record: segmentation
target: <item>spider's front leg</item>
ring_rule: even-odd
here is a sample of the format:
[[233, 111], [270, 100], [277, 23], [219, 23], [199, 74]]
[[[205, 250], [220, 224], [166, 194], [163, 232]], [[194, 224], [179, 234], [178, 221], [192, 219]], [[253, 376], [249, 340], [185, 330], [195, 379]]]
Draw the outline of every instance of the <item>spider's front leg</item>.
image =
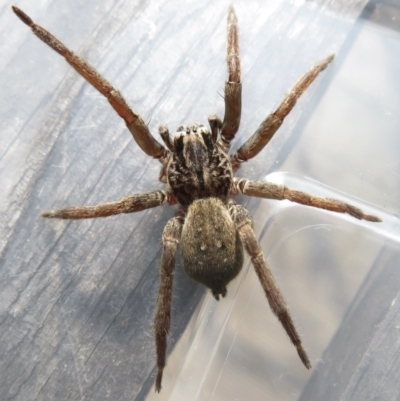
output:
[[221, 131], [221, 139], [228, 151], [230, 147], [230, 143], [239, 129], [241, 114], [241, 96], [242, 92], [241, 79], [241, 68], [239, 48], [238, 21], [233, 7], [231, 5], [228, 12], [227, 52], [228, 79], [225, 84], [225, 113]]
[[288, 93], [286, 93], [277, 109], [267, 116], [256, 131], [237, 151], [231, 158], [232, 167], [235, 171], [240, 168], [241, 164], [257, 155], [267, 144], [282, 124], [284, 119], [288, 115], [295, 105], [298, 99], [316, 78], [320, 72], [324, 70], [333, 59], [335, 55], [331, 54], [316, 64], [301, 77]]
[[374, 222], [380, 222], [382, 221], [379, 217], [372, 215], [365, 214], [361, 209], [337, 199], [315, 196], [304, 192], [291, 189], [285, 186], [267, 182], [265, 181], [258, 181], [241, 178], [234, 178], [232, 194], [242, 193], [246, 195], [251, 196], [269, 199], [282, 200], [287, 200], [304, 205], [323, 209], [338, 213], [346, 213], [358, 219]]
[[234, 9], [231, 5], [228, 10], [227, 43], [227, 51], [226, 58], [228, 74], [228, 78], [225, 84], [224, 99], [225, 97], [225, 109], [224, 120], [222, 121], [215, 115], [209, 117], [209, 121], [211, 128], [213, 140], [217, 139], [217, 134], [220, 130], [221, 135], [218, 141], [219, 145], [223, 148], [225, 152], [229, 151], [231, 142], [239, 128], [241, 116], [241, 96], [242, 92], [241, 79], [241, 68], [239, 47], [238, 21]]
[[183, 217], [175, 217], [170, 219], [164, 229], [162, 237], [163, 250], [161, 262], [160, 275], [160, 285], [155, 318], [155, 330], [157, 357], [157, 366], [158, 370], [155, 385], [155, 391], [160, 393], [163, 372], [166, 362], [167, 336], [169, 334], [171, 318], [171, 309], [173, 278], [175, 267], [175, 261], [176, 253], [180, 240], [183, 223]]
[[145, 193], [137, 194], [125, 197], [118, 201], [104, 203], [93, 206], [78, 206], [43, 212], [40, 216], [47, 218], [74, 219], [79, 219], [103, 217], [124, 213], [129, 213], [136, 212], [151, 208], [156, 207], [164, 203], [175, 204], [176, 201], [169, 189], [164, 190], [157, 190]]
[[254, 233], [253, 227], [253, 222], [250, 214], [244, 206], [236, 204], [234, 201], [229, 201], [229, 210], [240, 236], [242, 242], [251, 259], [253, 265], [268, 300], [270, 307], [281, 323], [297, 350], [299, 357], [307, 369], [311, 369], [311, 364], [307, 354], [302, 345], [300, 337], [295, 327], [287, 306], [280, 290], [264, 258], [263, 253]]
[[37, 24], [26, 14], [16, 6], [12, 6], [13, 11], [20, 19], [23, 22], [30, 27], [35, 35], [64, 58], [80, 75], [104, 96], [105, 96], [113, 108], [125, 122], [132, 135], [137, 143], [146, 154], [160, 160], [161, 163], [165, 164], [168, 152], [151, 134], [146, 124], [137, 112], [132, 111], [121, 94], [88, 63], [78, 55], [69, 49], [57, 38], [51, 33], [44, 28]]

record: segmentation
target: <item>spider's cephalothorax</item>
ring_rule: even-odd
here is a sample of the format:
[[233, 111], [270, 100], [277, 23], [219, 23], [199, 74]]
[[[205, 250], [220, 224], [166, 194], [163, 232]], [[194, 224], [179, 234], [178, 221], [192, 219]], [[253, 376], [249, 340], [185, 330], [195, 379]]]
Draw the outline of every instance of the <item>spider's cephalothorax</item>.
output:
[[229, 197], [233, 179], [233, 174], [231, 164], [227, 156], [217, 145], [213, 140], [211, 133], [203, 124], [194, 124], [187, 127], [183, 126], [179, 127], [177, 133], [174, 137], [174, 151], [170, 162], [168, 166], [167, 175], [169, 185], [176, 200], [183, 206], [189, 206], [194, 200], [210, 197], [216, 197], [225, 201]]
[[167, 335], [170, 329], [172, 289], [176, 252], [180, 243], [182, 261], [189, 276], [209, 287], [215, 297], [225, 296], [227, 284], [238, 274], [243, 264], [243, 246], [249, 255], [272, 310], [277, 317], [296, 348], [301, 361], [309, 369], [311, 365], [279, 288], [266, 262], [252, 227], [252, 219], [247, 209], [228, 198], [239, 193], [256, 197], [291, 201], [340, 213], [347, 213], [357, 218], [377, 222], [381, 219], [339, 200], [319, 197], [268, 182], [234, 178], [232, 172], [240, 168], [241, 164], [257, 155], [271, 139], [295, 104], [298, 98], [333, 58], [331, 54], [306, 72], [284, 97], [277, 109], [267, 116], [256, 131], [233, 155], [229, 156], [230, 144], [239, 128], [241, 112], [241, 72], [239, 52], [237, 18], [231, 6], [228, 15], [227, 52], [228, 79], [225, 84], [225, 114], [223, 122], [216, 115], [209, 118], [211, 132], [200, 124], [180, 128], [172, 141], [165, 126], [160, 126], [160, 133], [166, 148], [153, 137], [143, 119], [128, 106], [122, 95], [91, 66], [68, 48], [48, 31], [33, 22], [23, 11], [13, 6], [14, 13], [42, 40], [65, 58], [70, 65], [108, 99], [111, 105], [123, 119], [137, 143], [145, 153], [159, 160], [162, 164], [160, 181], [168, 184], [165, 189], [131, 195], [118, 201], [91, 206], [70, 207], [42, 213], [42, 217], [72, 219], [102, 217], [124, 213], [136, 212], [166, 203], [180, 204], [175, 217], [169, 220], [162, 235], [163, 252], [161, 262], [161, 280], [155, 320], [155, 330], [158, 372], [155, 385], [156, 391], [160, 391], [163, 372], [166, 362]]

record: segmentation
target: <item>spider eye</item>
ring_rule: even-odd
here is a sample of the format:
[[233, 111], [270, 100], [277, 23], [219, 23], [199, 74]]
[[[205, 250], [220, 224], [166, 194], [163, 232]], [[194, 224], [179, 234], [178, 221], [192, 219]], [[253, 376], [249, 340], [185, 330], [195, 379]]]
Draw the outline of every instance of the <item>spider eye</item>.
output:
[[185, 127], [184, 126], [180, 126], [177, 128], [177, 132], [181, 132], [185, 130]]

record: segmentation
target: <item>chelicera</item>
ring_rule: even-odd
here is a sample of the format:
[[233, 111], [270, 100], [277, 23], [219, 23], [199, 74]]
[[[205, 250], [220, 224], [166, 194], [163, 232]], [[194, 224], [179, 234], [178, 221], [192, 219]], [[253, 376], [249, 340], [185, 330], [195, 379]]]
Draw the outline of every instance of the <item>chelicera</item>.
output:
[[155, 336], [158, 371], [155, 386], [157, 393], [161, 390], [162, 376], [166, 361], [167, 337], [170, 329], [172, 292], [176, 253], [179, 247], [184, 268], [189, 276], [208, 287], [217, 300], [227, 294], [227, 284], [237, 276], [243, 265], [243, 247], [249, 255], [272, 310], [278, 318], [297, 350], [299, 357], [307, 369], [311, 368], [311, 364], [291, 317], [287, 306], [266, 262], [252, 227], [252, 217], [245, 207], [236, 203], [231, 198], [238, 194], [280, 200], [287, 200], [340, 213], [347, 213], [356, 218], [376, 222], [381, 221], [378, 217], [366, 214], [358, 208], [338, 200], [314, 196], [272, 183], [233, 177], [234, 172], [239, 169], [242, 163], [254, 157], [264, 148], [294, 106], [299, 97], [335, 56], [330, 55], [308, 70], [284, 97], [277, 109], [267, 116], [253, 135], [233, 154], [229, 155], [231, 143], [239, 128], [241, 115], [241, 72], [237, 20], [233, 7], [229, 7], [227, 35], [227, 62], [228, 78], [225, 84], [225, 114], [223, 120], [214, 115], [209, 117], [210, 129], [199, 123], [179, 127], [175, 135], [171, 136], [166, 126], [160, 126], [159, 132], [165, 146], [154, 138], [140, 115], [130, 109], [122, 95], [91, 66], [45, 29], [33, 22], [31, 18], [13, 5], [13, 10], [20, 19], [32, 29], [33, 33], [63, 57], [71, 66], [103, 95], [126, 124], [135, 141], [144, 152], [161, 163], [160, 181], [166, 184], [164, 189], [127, 196], [118, 201], [105, 203], [94, 206], [79, 206], [44, 212], [42, 216], [47, 218], [78, 219], [102, 217], [124, 213], [137, 212], [165, 204], [178, 205], [175, 216], [168, 221], [162, 235], [161, 280], [155, 318]]

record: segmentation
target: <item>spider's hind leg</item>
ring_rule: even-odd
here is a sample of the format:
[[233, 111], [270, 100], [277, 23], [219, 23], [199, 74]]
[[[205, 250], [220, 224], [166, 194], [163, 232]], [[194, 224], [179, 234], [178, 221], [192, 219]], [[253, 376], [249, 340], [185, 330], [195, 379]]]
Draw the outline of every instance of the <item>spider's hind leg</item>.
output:
[[307, 354], [302, 345], [300, 337], [295, 327], [287, 306], [282, 294], [264, 258], [263, 253], [254, 233], [252, 226], [253, 224], [251, 216], [247, 209], [241, 205], [236, 204], [234, 201], [229, 201], [229, 209], [230, 213], [239, 233], [242, 242], [251, 259], [253, 265], [268, 300], [270, 307], [279, 320], [295, 347], [301, 360], [307, 369], [311, 369], [311, 364]]
[[172, 291], [176, 252], [180, 241], [183, 222], [182, 217], [175, 217], [170, 219], [164, 229], [162, 237], [163, 250], [160, 271], [160, 285], [155, 318], [155, 330], [157, 357], [157, 364], [158, 370], [155, 385], [155, 391], [160, 393], [163, 372], [166, 362], [167, 338], [170, 329], [171, 317], [171, 313]]

